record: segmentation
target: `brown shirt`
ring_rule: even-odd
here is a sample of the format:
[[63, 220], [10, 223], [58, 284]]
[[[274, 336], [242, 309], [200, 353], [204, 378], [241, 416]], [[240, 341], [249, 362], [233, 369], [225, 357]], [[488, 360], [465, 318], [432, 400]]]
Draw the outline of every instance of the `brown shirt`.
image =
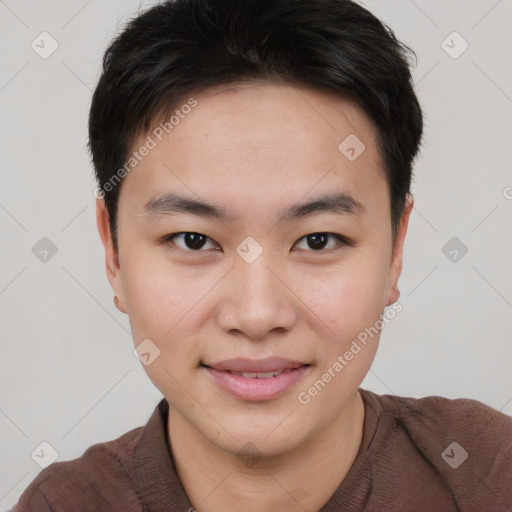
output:
[[[357, 456], [345, 479], [320, 512], [362, 511], [425, 512], [472, 511], [498, 512], [512, 511], [512, 418], [478, 401], [467, 399], [450, 399], [434, 396], [419, 399], [389, 395], [379, 395], [359, 388], [365, 407], [365, 418], [362, 442]], [[167, 442], [166, 429], [168, 402], [162, 398], [145, 426], [137, 428], [112, 441], [94, 444], [75, 460], [56, 462], [41, 471], [21, 496], [13, 512], [118, 512], [185, 512], [194, 510], [178, 478]]]

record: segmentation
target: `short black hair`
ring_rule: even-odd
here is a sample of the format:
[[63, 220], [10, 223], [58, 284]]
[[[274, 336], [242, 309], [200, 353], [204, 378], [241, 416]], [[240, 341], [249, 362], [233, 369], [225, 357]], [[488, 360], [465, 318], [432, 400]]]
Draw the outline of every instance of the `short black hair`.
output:
[[89, 147], [101, 196], [105, 198], [114, 244], [117, 249], [117, 205], [123, 178], [130, 169], [125, 165], [136, 136], [147, 134], [156, 121], [163, 119], [186, 97], [216, 85], [254, 81], [313, 87], [318, 90], [348, 95], [356, 100], [377, 128], [377, 143], [389, 187], [393, 238], [397, 232], [411, 183], [413, 162], [419, 150], [423, 129], [422, 111], [413, 88], [409, 58], [416, 55], [409, 47], [397, 40], [392, 30], [362, 6], [351, 0], [168, 0], [152, 7], [133, 18], [108, 47], [104, 55], [102, 74], [93, 95], [89, 118]]

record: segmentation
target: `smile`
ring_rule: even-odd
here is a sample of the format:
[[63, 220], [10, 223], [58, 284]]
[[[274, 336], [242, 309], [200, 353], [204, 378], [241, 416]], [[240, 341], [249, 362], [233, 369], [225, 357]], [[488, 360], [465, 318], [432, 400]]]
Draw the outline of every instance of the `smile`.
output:
[[245, 378], [252, 378], [265, 379], [274, 377], [282, 374], [282, 373], [291, 371], [293, 370], [278, 370], [280, 371], [272, 372], [262, 372], [258, 373], [244, 372], [238, 372], [230, 371], [231, 374], [241, 376]]
[[282, 394], [300, 381], [309, 370], [310, 364], [279, 358], [271, 358], [262, 360], [232, 359], [209, 365], [205, 364], [200, 365], [212, 380], [215, 386], [232, 396], [247, 401], [260, 401], [275, 398]]

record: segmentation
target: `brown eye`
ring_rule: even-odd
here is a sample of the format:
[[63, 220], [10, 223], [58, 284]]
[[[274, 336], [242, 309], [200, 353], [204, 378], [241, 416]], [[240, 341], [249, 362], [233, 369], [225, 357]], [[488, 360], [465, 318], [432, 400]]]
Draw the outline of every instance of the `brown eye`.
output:
[[[208, 241], [213, 242], [207, 237], [199, 233], [193, 232], [183, 232], [169, 235], [164, 238], [164, 242], [171, 242], [186, 251], [195, 252], [200, 252], [204, 248]], [[175, 242], [177, 239], [180, 243]]]
[[[335, 247], [338, 245], [344, 245], [348, 242], [344, 238], [338, 235], [330, 233], [313, 233], [307, 235], [299, 240], [300, 241], [305, 240], [308, 248], [304, 249], [311, 251], [316, 251], [318, 252], [326, 249], [330, 249]], [[338, 242], [333, 244], [327, 246], [329, 238], [334, 239]]]

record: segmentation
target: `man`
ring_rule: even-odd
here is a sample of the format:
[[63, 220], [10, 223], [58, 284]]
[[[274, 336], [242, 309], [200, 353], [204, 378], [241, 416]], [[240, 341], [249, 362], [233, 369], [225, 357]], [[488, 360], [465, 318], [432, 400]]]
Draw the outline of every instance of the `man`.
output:
[[90, 147], [99, 185], [97, 203], [98, 229], [105, 248], [107, 276], [114, 291], [116, 306], [129, 316], [135, 346], [150, 379], [164, 396], [146, 425], [110, 442], [93, 445], [77, 460], [54, 463], [40, 473], [20, 498], [16, 511], [257, 511], [512, 510], [512, 418], [470, 399], [451, 400], [437, 396], [418, 399], [375, 394], [359, 387], [373, 362], [383, 325], [400, 311], [398, 281], [401, 272], [403, 247], [413, 202], [410, 190], [412, 167], [422, 137], [422, 113], [412, 86], [406, 48], [369, 12], [350, 0], [176, 0], [153, 7], [133, 20], [106, 51], [103, 73], [93, 97], [90, 115]]

